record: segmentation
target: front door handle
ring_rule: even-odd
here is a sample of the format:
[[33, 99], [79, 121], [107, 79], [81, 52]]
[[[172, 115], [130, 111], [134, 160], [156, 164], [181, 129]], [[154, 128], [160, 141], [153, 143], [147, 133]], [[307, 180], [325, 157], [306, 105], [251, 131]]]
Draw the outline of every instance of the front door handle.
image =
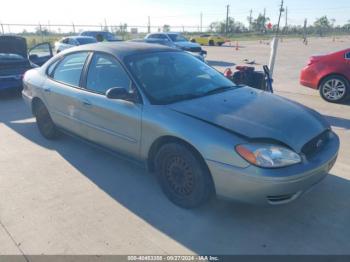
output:
[[44, 88], [44, 90], [46, 93], [50, 93], [51, 91], [51, 89], [49, 88]]
[[86, 100], [82, 100], [82, 104], [85, 106], [90, 107], [92, 106], [92, 103], [90, 101]]

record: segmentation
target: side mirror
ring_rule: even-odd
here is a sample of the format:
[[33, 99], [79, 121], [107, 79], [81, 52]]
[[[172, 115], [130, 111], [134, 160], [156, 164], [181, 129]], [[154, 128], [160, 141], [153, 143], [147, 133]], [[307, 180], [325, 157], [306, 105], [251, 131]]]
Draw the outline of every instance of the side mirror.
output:
[[124, 88], [120, 87], [113, 87], [115, 88], [111, 88], [106, 91], [106, 97], [110, 99], [118, 99], [132, 101], [134, 97], [133, 93], [132, 93], [128, 91]]

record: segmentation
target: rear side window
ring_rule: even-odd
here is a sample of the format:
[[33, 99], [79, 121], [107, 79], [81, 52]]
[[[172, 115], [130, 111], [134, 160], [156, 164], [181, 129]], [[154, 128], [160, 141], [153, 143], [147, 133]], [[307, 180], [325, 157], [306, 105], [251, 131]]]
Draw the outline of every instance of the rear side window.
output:
[[80, 79], [83, 68], [87, 57], [89, 53], [87, 52], [79, 52], [81, 53], [70, 54], [72, 55], [67, 55], [57, 66], [54, 71], [52, 75], [52, 78], [56, 80], [56, 81], [63, 82], [63, 83], [75, 86], [79, 86]]
[[122, 87], [129, 90], [131, 82], [130, 79], [125, 71], [118, 61], [115, 60], [112, 56], [104, 54], [95, 54], [88, 69], [86, 88], [87, 89], [98, 93], [105, 94], [108, 89], [115, 87]]
[[350, 60], [350, 52], [349, 52], [345, 54], [345, 58]]
[[58, 60], [56, 61], [49, 66], [47, 70], [47, 74], [51, 77], [52, 77], [53, 71], [59, 62], [61, 60]]

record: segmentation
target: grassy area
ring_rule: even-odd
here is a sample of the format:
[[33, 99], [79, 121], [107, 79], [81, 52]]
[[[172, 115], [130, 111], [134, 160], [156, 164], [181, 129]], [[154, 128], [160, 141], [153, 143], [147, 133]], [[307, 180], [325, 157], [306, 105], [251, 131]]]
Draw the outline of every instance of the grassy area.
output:
[[[20, 35], [27, 39], [28, 49], [35, 45], [44, 42], [49, 42], [53, 46], [55, 41], [56, 41], [67, 35], [60, 34], [40, 35], [29, 34], [25, 35]], [[243, 33], [229, 36], [226, 38], [233, 41], [250, 41], [269, 40], [271, 39], [276, 35], [272, 34], [261, 34]], [[143, 38], [146, 34], [140, 34], [136, 36], [130, 34], [126, 34], [122, 37], [126, 40], [129, 40], [135, 38]], [[299, 34], [289, 34], [287, 35], [281, 35], [281, 37], [289, 39], [302, 38], [303, 36]], [[350, 34], [342, 33], [337, 33], [333, 34], [324, 35], [327, 37], [335, 37], [344, 36]], [[185, 33], [184, 35], [189, 38], [199, 34], [193, 34]], [[308, 35], [307, 38], [314, 37], [320, 37], [317, 35]]]

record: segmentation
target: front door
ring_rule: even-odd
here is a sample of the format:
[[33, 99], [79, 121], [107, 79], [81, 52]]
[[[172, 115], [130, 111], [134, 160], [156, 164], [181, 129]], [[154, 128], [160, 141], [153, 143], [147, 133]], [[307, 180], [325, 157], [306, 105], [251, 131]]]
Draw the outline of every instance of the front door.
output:
[[137, 158], [139, 153], [141, 130], [141, 126], [142, 104], [118, 99], [108, 99], [105, 94], [107, 90], [114, 87], [131, 88], [131, 80], [119, 62], [115, 58], [110, 55], [99, 53], [95, 53], [91, 60], [86, 77], [85, 92], [80, 95], [80, 99], [79, 120], [88, 134], [89, 140], [98, 143], [132, 157]]

